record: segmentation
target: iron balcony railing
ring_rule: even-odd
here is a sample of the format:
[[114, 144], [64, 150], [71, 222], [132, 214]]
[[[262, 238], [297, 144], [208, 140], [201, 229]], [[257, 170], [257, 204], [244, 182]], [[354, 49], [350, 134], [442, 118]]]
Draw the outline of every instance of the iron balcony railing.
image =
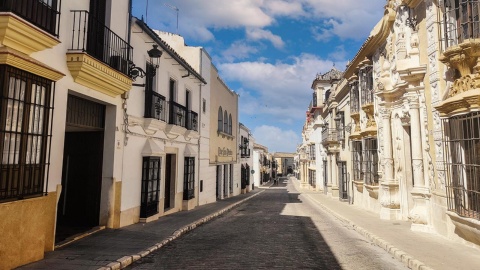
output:
[[327, 128], [322, 130], [322, 143], [334, 142], [338, 141], [337, 130], [338, 129]]
[[250, 157], [250, 149], [246, 149], [242, 148], [241, 155], [242, 158], [246, 158]]
[[358, 82], [356, 82], [351, 85], [351, 90], [350, 107], [351, 113], [358, 113], [360, 110], [359, 93]]
[[371, 66], [367, 66], [362, 69], [360, 73], [361, 79], [361, 103], [362, 107], [364, 105], [373, 103], [374, 98], [373, 85], [373, 67]]
[[445, 49], [451, 46], [459, 44], [467, 40], [480, 38], [480, 0], [465, 0], [459, 1], [449, 0], [445, 0], [439, 2], [443, 10], [443, 23], [442, 27], [443, 33], [443, 45]]
[[70, 50], [77, 50], [85, 52], [120, 72], [128, 76], [129, 62], [130, 64], [133, 49], [127, 42], [117, 35], [96, 18], [87, 11], [83, 10], [73, 10], [72, 13], [73, 20], [72, 35]]
[[152, 118], [166, 122], [167, 103], [166, 102], [165, 97], [158, 93], [153, 91], [146, 91], [145, 94], [145, 118]]
[[187, 111], [185, 107], [173, 101], [170, 101], [169, 104], [170, 108], [169, 113], [170, 111], [169, 118], [169, 122], [167, 123], [179, 126], [186, 127], [186, 119]]
[[60, 16], [60, 12], [57, 10], [57, 6], [60, 6], [60, 0], [53, 0], [51, 4], [48, 4], [43, 1], [37, 0], [0, 0], [0, 12], [11, 12], [26, 20], [36, 26], [54, 36], [58, 37]]
[[198, 114], [195, 112], [190, 110], [189, 112], [188, 110], [187, 117], [186, 127], [189, 131], [190, 130], [198, 131]]

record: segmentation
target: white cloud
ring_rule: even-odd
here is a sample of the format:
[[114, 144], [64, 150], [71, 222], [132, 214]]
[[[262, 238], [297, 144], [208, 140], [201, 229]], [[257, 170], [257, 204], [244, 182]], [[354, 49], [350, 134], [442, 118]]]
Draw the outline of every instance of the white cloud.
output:
[[241, 60], [249, 57], [249, 56], [258, 52], [258, 48], [247, 44], [245, 41], [236, 41], [230, 45], [230, 47], [223, 51], [221, 54], [223, 56], [223, 60], [227, 61], [228, 62], [232, 62], [236, 60]]
[[[168, 4], [179, 8], [179, 32], [186, 37], [201, 41], [214, 40], [212, 29], [229, 29], [233, 28], [240, 29], [264, 29], [276, 23], [278, 19], [284, 17], [302, 19], [307, 19], [313, 22], [319, 22], [314, 35], [319, 41], [334, 36], [342, 38], [349, 38], [360, 39], [365, 37], [382, 15], [385, 0], [335, 0], [333, 4], [331, 0], [210, 0], [206, 1], [190, 0], [169, 0]], [[169, 25], [169, 31], [176, 31], [176, 12], [159, 1], [150, 1], [148, 9], [149, 23], [158, 28], [158, 24]], [[137, 16], [145, 15], [146, 0], [135, 0]], [[280, 43], [281, 37], [273, 35], [268, 39], [281, 48]]]
[[[263, 117], [273, 123], [296, 123], [305, 121], [305, 113], [312, 96], [311, 84], [317, 73], [323, 73], [328, 71], [332, 68], [334, 63], [331, 61], [321, 59], [313, 55], [304, 54], [297, 57], [293, 57], [289, 63], [285, 62], [272, 63], [258, 62], [225, 63], [218, 65], [222, 78], [228, 81], [242, 83], [243, 89], [237, 90], [240, 94], [240, 113], [248, 116]], [[345, 65], [344, 61], [335, 65]]]
[[315, 29], [314, 34], [315, 38], [320, 41], [327, 40], [333, 36], [337, 36], [343, 39], [351, 38], [352, 39], [361, 39], [366, 37], [374, 26], [381, 18], [383, 14], [383, 8], [385, 4], [385, 0], [370, 0], [366, 1], [352, 0], [336, 0], [334, 5], [331, 0], [304, 0], [305, 4], [311, 7], [312, 15], [323, 20], [322, 25], [320, 25]]
[[255, 128], [252, 133], [254, 138], [255, 138], [255, 142], [268, 147], [269, 152], [296, 152], [296, 145], [301, 142], [301, 139], [297, 132], [290, 130], [283, 130], [278, 127], [266, 125], [262, 125]]
[[246, 30], [246, 35], [248, 39], [256, 41], [263, 40], [263, 39], [267, 40], [271, 42], [275, 48], [282, 48], [284, 47], [284, 43], [281, 37], [277, 35], [275, 35], [270, 31], [257, 28], [251, 28]]

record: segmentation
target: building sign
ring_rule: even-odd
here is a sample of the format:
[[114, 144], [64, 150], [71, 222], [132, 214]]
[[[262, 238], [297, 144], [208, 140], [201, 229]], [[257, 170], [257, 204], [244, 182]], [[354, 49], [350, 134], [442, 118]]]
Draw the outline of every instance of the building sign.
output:
[[218, 156], [222, 156], [224, 157], [228, 156], [232, 156], [233, 154], [232, 150], [229, 149], [224, 147], [223, 148], [219, 147], [218, 148]]

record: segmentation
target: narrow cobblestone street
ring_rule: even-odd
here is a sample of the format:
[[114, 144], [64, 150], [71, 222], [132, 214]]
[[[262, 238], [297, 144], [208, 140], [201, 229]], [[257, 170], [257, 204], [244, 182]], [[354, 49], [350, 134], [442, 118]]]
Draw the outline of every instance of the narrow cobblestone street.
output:
[[383, 250], [371, 244], [357, 233], [311, 203], [302, 201], [292, 184], [283, 179], [278, 186], [274, 185], [265, 192], [218, 218], [202, 226], [133, 264], [129, 269], [270, 269], [274, 268], [289, 269], [407, 269]]

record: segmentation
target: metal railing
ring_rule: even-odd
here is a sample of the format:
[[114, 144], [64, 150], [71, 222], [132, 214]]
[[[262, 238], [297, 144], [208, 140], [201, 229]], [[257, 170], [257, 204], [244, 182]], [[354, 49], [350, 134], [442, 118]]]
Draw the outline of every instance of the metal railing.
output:
[[167, 104], [164, 96], [156, 92], [152, 91], [146, 91], [145, 94], [145, 118], [153, 118], [159, 120], [166, 121], [166, 114], [167, 110], [166, 106]]
[[167, 123], [179, 126], [186, 127], [186, 119], [187, 111], [185, 107], [173, 101], [169, 101], [169, 107], [170, 105], [169, 114], [169, 122]]
[[60, 16], [60, 12], [57, 9], [57, 5], [60, 6], [60, 0], [56, 1], [49, 5], [43, 1], [37, 0], [0, 0], [0, 11], [5, 12], [11, 12], [17, 15], [43, 30], [54, 36], [58, 37]]
[[338, 141], [337, 130], [338, 129], [326, 128], [322, 130], [322, 143], [333, 142], [334, 142]]
[[358, 82], [354, 82], [353, 84], [352, 82], [350, 93], [351, 91], [350, 104], [350, 109], [352, 114], [354, 113], [358, 113], [360, 110], [359, 93]]
[[128, 43], [104, 25], [104, 23], [98, 20], [87, 11], [83, 10], [73, 10], [72, 13], [73, 20], [72, 31], [72, 38], [70, 46], [70, 50], [77, 50], [85, 52], [120, 72], [128, 76], [129, 64], [130, 63], [133, 49]]
[[358, 73], [360, 73], [361, 85], [361, 103], [362, 107], [364, 105], [373, 103], [374, 96], [373, 87], [373, 67], [371, 66], [366, 66]]
[[460, 2], [452, 0], [440, 1], [443, 11], [443, 20], [442, 24], [443, 38], [442, 36], [444, 49], [445, 49], [451, 46], [459, 44], [469, 39], [480, 38], [480, 22], [479, 18], [480, 10], [480, 1], [476, 0], [464, 0]]
[[190, 130], [198, 131], [198, 113], [195, 112], [190, 110], [189, 112], [188, 110], [187, 117], [186, 127], [189, 131]]

